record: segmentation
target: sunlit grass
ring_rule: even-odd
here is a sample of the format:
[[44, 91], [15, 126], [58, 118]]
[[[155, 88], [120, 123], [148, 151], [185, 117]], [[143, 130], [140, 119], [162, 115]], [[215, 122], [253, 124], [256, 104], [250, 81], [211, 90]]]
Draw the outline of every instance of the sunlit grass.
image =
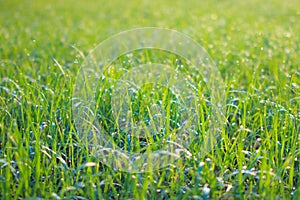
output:
[[[299, 176], [300, 140], [300, 50], [300, 29], [299, 24], [300, 6], [298, 1], [263, 1], [241, 2], [232, 0], [226, 1], [194, 2], [168, 1], [146, 2], [126, 1], [86, 2], [76, 2], [66, 1], [53, 3], [4, 1], [0, 0], [0, 156], [0, 197], [4, 199], [12, 199], [35, 197], [45, 198], [128, 199], [161, 199], [178, 198], [182, 199], [221, 198], [227, 199], [236, 198], [289, 198], [299, 199], [300, 195]], [[184, 155], [174, 164], [153, 172], [134, 174], [121, 172], [102, 164], [90, 153], [90, 149], [82, 144], [73, 122], [71, 99], [76, 75], [85, 55], [102, 40], [125, 29], [145, 26], [156, 26], [174, 29], [188, 34], [205, 48], [215, 61], [220, 70], [226, 86], [226, 122], [218, 139], [218, 145], [205, 157], [201, 159], [196, 143], [189, 148], [190, 156]], [[176, 56], [153, 53], [148, 58], [177, 65]], [[140, 107], [133, 107], [143, 113], [147, 119], [146, 106]], [[204, 113], [209, 111], [209, 107], [204, 103], [200, 105]], [[106, 119], [112, 119], [108, 112], [103, 112]], [[120, 57], [120, 62], [127, 62], [126, 57]], [[134, 105], [142, 105], [138, 98]], [[106, 103], [100, 109], [109, 109]], [[113, 128], [113, 121], [106, 129]], [[110, 84], [103, 85], [109, 89]]]

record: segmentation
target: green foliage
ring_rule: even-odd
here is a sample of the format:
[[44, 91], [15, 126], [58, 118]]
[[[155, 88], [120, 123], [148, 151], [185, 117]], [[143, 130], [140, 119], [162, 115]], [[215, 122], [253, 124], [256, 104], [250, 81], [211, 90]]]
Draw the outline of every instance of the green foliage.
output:
[[[167, 199], [171, 198], [188, 199], [221, 199], [248, 198], [253, 199], [300, 198], [300, 149], [300, 58], [300, 28], [299, 24], [300, 10], [299, 0], [239, 1], [235, 0], [221, 1], [92, 1], [8, 1], [0, 0], [0, 183], [0, 197], [4, 199], [38, 198], [135, 199]], [[76, 74], [85, 55], [101, 41], [118, 32], [128, 29], [145, 26], [156, 26], [174, 29], [188, 34], [203, 46], [217, 63], [225, 82], [227, 98], [225, 114], [228, 120], [223, 128], [216, 147], [204, 158], [199, 157], [199, 150], [196, 143], [190, 146], [191, 156], [183, 155], [175, 164], [153, 172], [134, 174], [119, 172], [97, 161], [81, 143], [73, 123], [71, 104], [72, 92]], [[108, 100], [99, 103], [99, 120], [105, 121], [106, 130], [110, 133], [115, 129], [115, 122], [109, 105], [113, 82], [106, 81], [100, 97]], [[141, 101], [142, 95], [151, 95], [145, 86], [135, 94], [137, 98], [132, 101], [137, 121], [151, 118], [146, 109], [154, 103]], [[176, 114], [180, 109], [180, 105], [176, 105], [176, 99], [163, 88], [157, 88], [154, 99], [166, 97], [169, 101], [174, 100], [169, 118], [170, 126], [176, 129]], [[149, 58], [176, 65], [180, 64], [176, 56], [167, 56], [163, 53], [146, 53], [147, 57], [140, 60]], [[210, 105], [201, 102], [204, 123]], [[120, 145], [126, 138], [114, 138]], [[117, 60], [122, 63], [127, 61], [124, 55]], [[204, 92], [204, 84], [199, 84], [199, 91]], [[204, 95], [205, 101], [209, 103], [209, 98]], [[154, 140], [145, 140], [153, 144]]]

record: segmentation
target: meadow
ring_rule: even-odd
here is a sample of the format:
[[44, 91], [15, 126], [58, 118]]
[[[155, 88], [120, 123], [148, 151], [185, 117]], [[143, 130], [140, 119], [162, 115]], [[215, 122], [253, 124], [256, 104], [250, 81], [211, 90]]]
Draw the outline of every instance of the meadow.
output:
[[[172, 0], [158, 1], [85, 1], [32, 1], [0, 0], [0, 177], [0, 199], [7, 199], [191, 199], [300, 199], [300, 193], [300, 52], [300, 1], [294, 0], [239, 1], [235, 0], [187, 1]], [[225, 121], [213, 150], [203, 157], [199, 155], [199, 150], [195, 144], [188, 148], [190, 155], [183, 154], [177, 163], [150, 172], [138, 173], [129, 173], [114, 169], [99, 161], [81, 141], [75, 126], [72, 110], [72, 100], [74, 85], [79, 69], [89, 51], [102, 41], [119, 32], [140, 27], [157, 27], [173, 29], [188, 35], [204, 47], [217, 66], [224, 82], [226, 96]], [[176, 55], [170, 55], [165, 52], [155, 51], [153, 52], [133, 52], [139, 62], [144, 63], [154, 59], [162, 60], [173, 65], [178, 65]], [[103, 113], [102, 118], [111, 119], [108, 111], [109, 103], [102, 103]], [[115, 63], [126, 63], [128, 58], [122, 55]], [[105, 128], [109, 134], [113, 125], [108, 124]], [[201, 104], [203, 110], [210, 111], [206, 104]], [[163, 95], [163, 91], [157, 90], [157, 98]], [[109, 82], [105, 82], [104, 89], [112, 86]], [[138, 102], [136, 109], [144, 109]], [[120, 143], [122, 148], [122, 138], [117, 138]], [[203, 113], [204, 121], [207, 113]]]

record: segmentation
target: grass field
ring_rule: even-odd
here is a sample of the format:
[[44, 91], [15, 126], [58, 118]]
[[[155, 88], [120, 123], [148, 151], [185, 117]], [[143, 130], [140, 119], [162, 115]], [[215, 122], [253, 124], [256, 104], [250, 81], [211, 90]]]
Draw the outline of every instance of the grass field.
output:
[[[300, 1], [296, 0], [237, 1], [239, 0], [187, 1], [168, 0], [164, 1], [67, 1], [32, 1], [0, 0], [0, 175], [0, 199], [40, 198], [51, 199], [189, 199], [293, 199], [300, 199], [300, 56]], [[105, 39], [121, 31], [146, 26], [174, 29], [187, 34], [204, 47], [215, 62], [220, 71], [226, 87], [226, 116], [228, 120], [222, 129], [216, 147], [204, 157], [200, 157], [197, 145], [189, 148], [190, 156], [183, 155], [176, 165], [171, 165], [152, 172], [140, 173], [128, 173], [115, 170], [101, 163], [82, 146], [73, 122], [71, 99], [77, 73], [88, 51]], [[155, 52], [155, 58], [160, 57], [172, 63], [174, 57]], [[119, 61], [126, 61], [124, 55]]]

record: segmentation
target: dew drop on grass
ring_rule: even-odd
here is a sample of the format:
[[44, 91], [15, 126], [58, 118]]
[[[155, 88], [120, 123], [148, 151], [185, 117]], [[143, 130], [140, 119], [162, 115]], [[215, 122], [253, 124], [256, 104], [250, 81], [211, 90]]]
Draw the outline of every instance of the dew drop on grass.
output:
[[204, 196], [209, 196], [210, 192], [210, 189], [207, 184], [202, 188], [204, 189], [202, 189]]
[[47, 123], [45, 122], [41, 122], [40, 127], [41, 130], [43, 130], [47, 127]]

